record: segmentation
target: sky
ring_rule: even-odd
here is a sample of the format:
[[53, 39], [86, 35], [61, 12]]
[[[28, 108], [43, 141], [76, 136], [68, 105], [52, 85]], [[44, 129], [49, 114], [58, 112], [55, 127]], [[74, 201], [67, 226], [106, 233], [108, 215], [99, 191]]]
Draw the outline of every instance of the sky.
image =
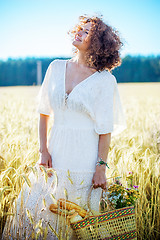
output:
[[0, 59], [5, 60], [9, 58], [42, 57], [68, 57], [72, 56], [72, 43], [70, 37], [67, 33], [78, 21], [78, 17], [83, 14], [96, 15], [103, 15], [103, 20], [108, 24], [118, 30], [124, 45], [121, 53], [122, 57], [128, 54], [133, 55], [141, 55], [145, 56], [150, 55], [156, 55], [160, 54], [160, 4], [160, 0], [62, 0], [0, 0]]

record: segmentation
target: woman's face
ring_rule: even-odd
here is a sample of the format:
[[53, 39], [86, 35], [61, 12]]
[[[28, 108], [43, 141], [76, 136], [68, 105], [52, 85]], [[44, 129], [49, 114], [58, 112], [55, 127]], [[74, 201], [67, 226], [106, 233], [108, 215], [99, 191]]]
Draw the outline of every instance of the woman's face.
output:
[[90, 31], [92, 23], [90, 22], [87, 23], [81, 26], [81, 28], [76, 32], [75, 37], [72, 43], [76, 48], [78, 48], [79, 51], [85, 51], [89, 48], [90, 44]]

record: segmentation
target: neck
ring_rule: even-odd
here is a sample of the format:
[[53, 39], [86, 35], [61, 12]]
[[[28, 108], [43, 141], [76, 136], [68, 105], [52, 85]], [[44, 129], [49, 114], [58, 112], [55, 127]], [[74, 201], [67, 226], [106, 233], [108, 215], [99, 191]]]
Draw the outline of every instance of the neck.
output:
[[79, 65], [87, 66], [86, 65], [85, 60], [85, 56], [84, 52], [79, 51], [76, 57], [75, 58], [75, 62]]
[[90, 69], [92, 70], [90, 71], [96, 72], [97, 70], [93, 68], [88, 67], [85, 61], [85, 52], [79, 51], [76, 56], [75, 58], [74, 56], [74, 62], [77, 64], [78, 68], [87, 69], [85, 68]]

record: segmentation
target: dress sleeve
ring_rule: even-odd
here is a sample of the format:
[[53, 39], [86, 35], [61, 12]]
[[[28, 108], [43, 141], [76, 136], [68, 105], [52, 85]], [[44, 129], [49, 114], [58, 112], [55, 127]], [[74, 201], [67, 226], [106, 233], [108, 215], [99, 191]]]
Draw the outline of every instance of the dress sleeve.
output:
[[99, 134], [103, 134], [112, 133], [112, 136], [116, 135], [122, 132], [127, 127], [126, 125], [126, 121], [121, 102], [116, 79], [112, 74], [112, 80], [111, 78], [110, 84], [104, 84], [99, 91], [98, 95], [95, 101], [95, 127], [95, 132]]
[[37, 108], [37, 112], [45, 115], [51, 115], [52, 111], [51, 104], [50, 106], [49, 93], [49, 84], [51, 80], [52, 76], [52, 71], [53, 63], [52, 65], [53, 61], [48, 67], [48, 68], [45, 75], [43, 82], [40, 88], [40, 90], [37, 97], [37, 103], [38, 101], [37, 106], [38, 104]]

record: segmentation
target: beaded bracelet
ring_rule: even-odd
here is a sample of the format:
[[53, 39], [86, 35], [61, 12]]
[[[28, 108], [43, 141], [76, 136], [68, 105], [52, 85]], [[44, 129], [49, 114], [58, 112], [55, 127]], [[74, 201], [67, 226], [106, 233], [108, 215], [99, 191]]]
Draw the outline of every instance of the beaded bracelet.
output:
[[102, 158], [97, 158], [99, 159], [101, 159], [97, 161], [96, 166], [106, 165], [109, 169], [110, 169], [107, 163], [102, 160]]

